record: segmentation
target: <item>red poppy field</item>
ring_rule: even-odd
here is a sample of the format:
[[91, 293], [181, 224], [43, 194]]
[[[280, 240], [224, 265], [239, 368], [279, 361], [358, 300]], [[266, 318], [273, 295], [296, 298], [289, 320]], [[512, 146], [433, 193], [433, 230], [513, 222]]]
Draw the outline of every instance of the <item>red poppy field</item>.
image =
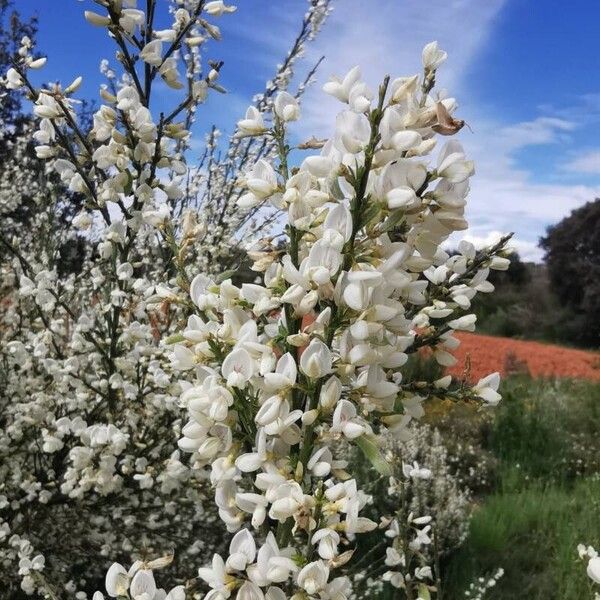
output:
[[452, 375], [464, 375], [466, 365], [470, 362], [469, 379], [476, 380], [492, 372], [497, 371], [504, 375], [508, 372], [528, 372], [535, 377], [551, 377], [583, 379], [593, 381], [600, 381], [600, 353], [569, 348], [551, 344], [462, 332], [457, 334], [462, 343], [454, 353], [459, 362], [449, 370]]

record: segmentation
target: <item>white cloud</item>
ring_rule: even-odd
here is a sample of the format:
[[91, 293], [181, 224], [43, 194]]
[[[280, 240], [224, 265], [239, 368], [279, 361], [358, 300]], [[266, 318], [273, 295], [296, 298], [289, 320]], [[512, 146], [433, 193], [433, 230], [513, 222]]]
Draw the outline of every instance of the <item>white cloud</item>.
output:
[[[360, 64], [367, 81], [374, 89], [385, 73], [395, 76], [420, 72], [421, 46], [436, 38], [449, 55], [438, 76], [438, 87], [445, 88], [468, 106], [458, 115], [468, 119], [475, 132], [472, 136], [465, 128], [461, 136], [467, 152], [475, 159], [477, 174], [473, 179], [467, 214], [471, 227], [470, 235], [484, 239], [499, 231], [515, 231], [514, 245], [527, 260], [541, 260], [542, 252], [536, 247], [547, 226], [561, 219], [574, 208], [600, 195], [600, 186], [539, 183], [548, 179], [548, 173], [531, 173], [519, 161], [518, 152], [529, 147], [562, 143], [591, 116], [589, 108], [598, 106], [599, 98], [590, 94], [571, 107], [560, 111], [550, 106], [539, 108], [540, 117], [512, 124], [489, 112], [487, 107], [469, 104], [474, 82], [467, 75], [493, 32], [495, 21], [506, 1], [459, 0], [455, 1], [382, 0], [375, 3], [358, 0], [340, 0], [324, 31], [310, 50], [310, 56], [326, 55], [326, 60], [319, 73], [319, 82], [308, 93], [303, 106], [302, 132], [326, 137], [331, 130], [334, 116], [341, 106], [337, 101], [324, 95], [320, 87], [330, 74], [343, 74], [355, 64]], [[577, 164], [588, 172], [600, 173], [600, 153]]]
[[518, 123], [506, 126], [500, 129], [497, 134], [505, 150], [515, 150], [527, 146], [552, 143], [558, 141], [560, 133], [572, 131], [576, 128], [576, 123], [568, 120], [554, 117], [541, 116], [533, 120]]
[[481, 238], [494, 231], [515, 232], [515, 240], [529, 260], [541, 260], [542, 252], [536, 248], [538, 240], [545, 232], [547, 226], [560, 220], [575, 208], [600, 195], [600, 186], [535, 182], [531, 173], [522, 167], [515, 155], [518, 151], [533, 145], [548, 144], [557, 144], [578, 125], [574, 122], [560, 119], [541, 117], [531, 121], [506, 126], [483, 118], [477, 120], [477, 130], [473, 136], [462, 135], [464, 144], [476, 162], [476, 175], [472, 180], [472, 186], [467, 212], [472, 234]]
[[319, 84], [310, 89], [304, 103], [304, 127], [315, 134], [326, 135], [332, 128], [332, 117], [339, 109], [339, 104], [331, 98], [324, 98], [320, 88], [331, 74], [342, 75], [355, 65], [361, 66], [367, 82], [375, 89], [385, 74], [397, 76], [421, 72], [421, 50], [426, 43], [436, 39], [451, 58], [442, 68], [438, 78], [440, 87], [448, 86], [453, 91], [457, 88], [459, 81], [487, 39], [496, 17], [507, 0], [427, 0], [378, 0], [372, 3], [361, 0], [339, 0], [322, 33], [309, 48], [309, 55], [313, 60], [322, 55], [326, 58], [318, 73]]
[[564, 169], [572, 172], [588, 174], [600, 175], [600, 149], [582, 154], [564, 165]]
[[[507, 246], [518, 253], [522, 260], [527, 261], [532, 261], [536, 262], [541, 260], [543, 253], [536, 245], [538, 244], [513, 237]], [[497, 243], [504, 234], [504, 232], [492, 230], [480, 235], [476, 235], [472, 230], [460, 238], [470, 242], [478, 249], [489, 247]], [[451, 249], [457, 246], [453, 241], [449, 241], [445, 246]]]

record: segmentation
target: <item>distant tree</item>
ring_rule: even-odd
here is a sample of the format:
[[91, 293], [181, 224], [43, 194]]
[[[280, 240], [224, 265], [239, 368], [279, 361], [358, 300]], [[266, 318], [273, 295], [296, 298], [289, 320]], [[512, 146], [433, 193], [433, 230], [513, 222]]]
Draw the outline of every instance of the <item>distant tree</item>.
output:
[[540, 240], [540, 246], [545, 252], [545, 258], [548, 268], [551, 286], [561, 303], [573, 311], [572, 323], [565, 324], [571, 334], [573, 342], [592, 347], [600, 346], [600, 197], [575, 210], [567, 217], [557, 224], [548, 228], [546, 236]]

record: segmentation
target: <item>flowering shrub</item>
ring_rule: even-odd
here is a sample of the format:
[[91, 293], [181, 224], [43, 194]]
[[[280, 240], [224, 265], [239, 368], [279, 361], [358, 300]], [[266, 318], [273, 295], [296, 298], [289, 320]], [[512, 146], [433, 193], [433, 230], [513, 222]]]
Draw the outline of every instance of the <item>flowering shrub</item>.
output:
[[[355, 466], [353, 472], [364, 489], [374, 498], [367, 510], [374, 517], [381, 513], [394, 516], [382, 540], [380, 534], [372, 535], [373, 545], [364, 549], [360, 564], [380, 566], [366, 574], [353, 568], [353, 593], [356, 598], [372, 598], [382, 591], [386, 581], [398, 589], [410, 585], [413, 569], [418, 582], [432, 578], [434, 569], [437, 574], [436, 591], [441, 594], [441, 582], [439, 576], [439, 560], [451, 550], [460, 545], [466, 536], [470, 514], [470, 496], [468, 491], [460, 489], [455, 478], [450, 472], [450, 462], [439, 432], [427, 426], [411, 424], [409, 438], [402, 442], [389, 434], [384, 441], [384, 456], [393, 474], [387, 481], [378, 480], [374, 475]], [[360, 458], [352, 457], [353, 465], [360, 465]]]
[[[402, 501], [398, 512], [368, 519], [364, 510], [370, 500], [339, 451], [342, 441], [356, 446], [404, 498], [405, 479], [428, 479], [431, 473], [415, 464], [395, 474], [382, 449], [390, 435], [406, 441], [433, 397], [492, 406], [499, 401], [497, 372], [469, 386], [448, 376], [432, 381], [402, 379], [403, 367], [410, 354], [427, 347], [441, 366], [452, 365], [456, 330], [473, 331], [476, 317], [468, 312], [475, 294], [494, 290], [487, 280], [490, 269], [506, 269], [505, 239], [481, 252], [465, 241], [453, 257], [442, 248], [452, 233], [467, 229], [464, 211], [473, 165], [455, 140], [437, 148], [438, 137], [456, 134], [465, 123], [454, 116], [456, 100], [432, 95], [437, 71], [447, 56], [434, 42], [423, 48], [423, 75], [384, 80], [376, 94], [363, 82], [358, 67], [324, 85], [343, 105], [330, 140], [291, 145], [287, 126], [301, 116], [297, 97], [285, 90], [293, 61], [288, 57], [277, 78], [238, 123], [224, 160], [218, 159], [216, 131], [209, 135], [205, 162], [194, 172], [185, 164], [194, 112], [210, 92], [221, 92], [218, 61], [204, 71], [198, 47], [221, 35], [213, 20], [236, 10], [220, 1], [176, 0], [169, 29], [154, 29], [155, 1], [142, 11], [133, 0], [96, 0], [100, 12], [86, 11], [89, 23], [107, 29], [117, 46], [123, 76], [105, 62], [102, 68], [108, 79], [89, 134], [78, 125], [75, 96], [80, 77], [67, 86], [33, 87], [27, 72], [46, 63], [30, 54], [27, 43], [5, 78], [8, 89], [23, 89], [35, 105], [37, 151], [70, 191], [85, 196], [86, 205], [73, 222], [98, 240], [84, 277], [58, 278], [55, 268], [35, 269], [16, 259], [20, 296], [40, 318], [27, 325], [25, 338], [10, 343], [9, 373], [27, 383], [26, 396], [8, 409], [6, 453], [23, 441], [27, 471], [4, 474], [10, 518], [3, 523], [9, 559], [18, 554], [24, 590], [56, 598], [58, 585], [71, 592], [84, 587], [84, 575], [55, 585], [45, 573], [45, 559], [30, 542], [26, 507], [32, 502], [53, 507], [51, 519], [58, 529], [66, 497], [89, 510], [83, 513], [97, 528], [95, 553], [122, 555], [145, 546], [145, 555], [128, 571], [116, 562], [105, 577], [108, 596], [138, 600], [178, 600], [188, 595], [214, 600], [349, 599], [356, 572], [368, 579], [371, 566], [352, 551], [358, 535], [378, 530], [391, 540], [384, 577], [410, 599], [431, 597], [439, 587], [439, 572], [424, 549], [436, 540], [429, 514], [413, 514]], [[209, 479], [219, 517], [232, 536], [227, 552], [218, 551], [193, 581], [176, 571], [178, 585], [168, 593], [156, 587], [152, 570], [168, 566], [170, 558], [155, 559], [176, 546], [181, 566], [206, 561], [197, 555], [218, 544], [198, 528], [210, 523], [201, 495]], [[258, 280], [238, 285], [215, 264], [240, 231]], [[159, 80], [182, 95], [172, 110], [154, 115], [149, 99]], [[89, 562], [71, 545], [53, 550], [54, 575]], [[327, 13], [328, 2], [314, 0], [299, 37], [309, 40]], [[262, 230], [275, 213], [283, 213], [287, 222], [279, 242]], [[187, 410], [187, 423], [180, 429], [179, 408]], [[99, 499], [113, 495], [103, 515]], [[303, 150], [314, 151], [291, 166]], [[139, 535], [140, 527], [159, 535]]]
[[[451, 364], [455, 329], [473, 329], [475, 319], [464, 313], [476, 291], [492, 291], [485, 281], [490, 268], [507, 268], [500, 255], [506, 239], [489, 251], [477, 253], [470, 244], [460, 243], [460, 254], [451, 258], [439, 246], [454, 231], [467, 227], [462, 213], [472, 167], [455, 141], [445, 145], [433, 169], [421, 159], [435, 147], [435, 133], [453, 134], [462, 123], [449, 116], [455, 101], [434, 101], [431, 96], [436, 70], [446, 56], [434, 43], [424, 49], [425, 76], [383, 81], [375, 100], [356, 69], [324, 87], [347, 106], [336, 119], [336, 131], [317, 154], [306, 157], [298, 168], [291, 168], [286, 124], [298, 118], [299, 108], [292, 96], [280, 93], [269, 116], [251, 109], [238, 125], [242, 136], [267, 136], [276, 141], [280, 153], [275, 165], [260, 160], [245, 178], [247, 193], [238, 201], [242, 207], [255, 206], [266, 199], [288, 214], [285, 245], [276, 247], [267, 240], [252, 248], [253, 269], [263, 273], [262, 284], [234, 285], [230, 279], [220, 283], [201, 273], [190, 282], [189, 295], [197, 310], [174, 343], [173, 360], [192, 380], [180, 398], [190, 417], [178, 446], [192, 455], [192, 469], [209, 469], [220, 517], [234, 535], [226, 559], [219, 554], [198, 573], [211, 589], [206, 598], [317, 598], [348, 597], [351, 593], [352, 541], [357, 534], [374, 530], [378, 524], [360, 514], [369, 500], [335, 453], [335, 442], [343, 438], [357, 445], [384, 476], [393, 474], [380, 449], [382, 432], [408, 437], [410, 421], [423, 415], [428, 398], [439, 396], [494, 405], [499, 399], [497, 373], [481, 379], [475, 386], [453, 385], [449, 376], [433, 382], [402, 382], [401, 368], [410, 353], [427, 345], [441, 364]], [[392, 547], [390, 566], [403, 565], [399, 573], [388, 578], [410, 598], [428, 598], [435, 590], [435, 575], [420, 549], [430, 543], [430, 515], [409, 515], [408, 521], [388, 517], [382, 523], [394, 540], [400, 528], [410, 530], [410, 547]], [[425, 476], [416, 465], [410, 477]]]
[[[179, 304], [164, 284], [177, 275], [173, 246], [175, 232], [185, 239], [186, 260], [198, 270], [197, 256], [208, 257], [214, 270], [230, 267], [222, 258], [231, 256], [231, 240], [242, 227], [247, 238], [266, 226], [263, 221], [252, 222], [251, 211], [235, 211], [239, 171], [271, 152], [269, 145], [256, 146], [233, 137], [227, 153], [195, 168], [194, 182], [185, 155], [196, 108], [209, 91], [219, 91], [217, 66], [206, 68], [198, 51], [220, 35], [212, 20], [232, 10], [217, 3], [171, 3], [172, 28], [154, 32], [154, 8], [145, 15], [131, 3], [108, 5], [111, 23], [87, 12], [87, 20], [104, 26], [121, 47], [117, 66], [103, 61], [101, 68], [107, 79], [100, 92], [104, 103], [93, 116], [90, 130], [74, 96], [81, 78], [64, 88], [54, 85], [37, 89], [29, 80], [29, 70], [43, 67], [46, 59], [35, 56], [31, 37], [23, 38], [4, 81], [9, 95], [22, 88], [35, 105], [35, 126], [29, 125], [11, 139], [1, 170], [0, 196], [1, 230], [0, 399], [0, 579], [9, 598], [35, 593], [58, 596], [99, 588], [104, 568], [101, 557], [158, 556], [179, 548], [168, 575], [181, 580], [185, 563], [222, 546], [222, 531], [210, 502], [207, 477], [187, 466], [176, 446], [182, 425], [177, 401], [182, 389], [161, 344], [190, 313], [186, 304]], [[256, 103], [268, 107], [276, 90], [286, 88], [305, 44], [315, 36], [328, 11], [328, 0], [312, 0], [292, 49]], [[185, 68], [185, 96], [177, 107], [154, 123], [147, 107], [158, 80], [180, 87], [172, 76], [180, 68]], [[150, 49], [138, 57], [139, 33], [152, 49], [163, 44], [168, 55], [162, 65], [153, 65]], [[78, 248], [77, 268], [67, 270], [61, 248]], [[223, 211], [229, 216], [220, 229], [212, 220]], [[141, 95], [131, 68], [138, 71], [145, 86]], [[32, 215], [25, 228], [20, 212], [27, 206]], [[29, 151], [32, 140], [47, 169]]]
[[394, 457], [399, 457], [407, 466], [415, 463], [425, 466], [431, 473], [431, 479], [415, 479], [407, 503], [407, 509], [415, 514], [428, 514], [433, 517], [435, 524], [437, 551], [441, 554], [446, 554], [460, 545], [467, 535], [471, 506], [471, 496], [468, 489], [463, 489], [452, 471], [453, 462], [438, 430], [427, 426], [412, 426], [410, 439], [403, 443], [390, 439], [390, 451]]
[[465, 593], [465, 598], [468, 600], [481, 600], [486, 596], [487, 592], [495, 587], [499, 579], [504, 576], [504, 571], [500, 568], [488, 578], [480, 577], [477, 581], [470, 584], [469, 588]]

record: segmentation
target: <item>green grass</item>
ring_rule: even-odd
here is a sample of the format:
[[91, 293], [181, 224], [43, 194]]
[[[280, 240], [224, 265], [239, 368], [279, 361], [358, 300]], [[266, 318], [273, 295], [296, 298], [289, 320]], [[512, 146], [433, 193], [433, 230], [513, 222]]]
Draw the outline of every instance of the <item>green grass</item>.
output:
[[562, 380], [536, 380], [523, 376], [507, 378], [502, 387], [503, 400], [496, 410], [486, 444], [499, 461], [503, 488], [510, 489], [519, 482], [564, 483], [575, 480], [579, 477], [600, 473], [600, 385], [586, 382]]
[[600, 540], [600, 479], [581, 481], [569, 489], [535, 486], [519, 492], [494, 494], [486, 499], [483, 505], [476, 510], [472, 520], [469, 537], [463, 548], [452, 557], [446, 566], [446, 584], [445, 597], [449, 600], [459, 600], [470, 582], [501, 567], [505, 570], [505, 575], [488, 595], [489, 600], [581, 600], [593, 597], [591, 584], [586, 576], [584, 565], [577, 560], [576, 544], [583, 542], [597, 544]]
[[[527, 375], [508, 377], [502, 384], [503, 401], [493, 410], [478, 411], [468, 406], [440, 404], [429, 420], [440, 429], [451, 453], [455, 453], [458, 460], [455, 475], [471, 488], [476, 504], [467, 539], [460, 548], [444, 559], [443, 571], [444, 591], [442, 600], [463, 600], [470, 584], [503, 568], [506, 573], [484, 598], [488, 600], [591, 600], [594, 596], [593, 587], [577, 554], [578, 543], [591, 544], [600, 549], [600, 384], [565, 380], [535, 380]], [[410, 378], [418, 379], [433, 366], [423, 361], [414, 361]], [[378, 600], [401, 598], [397, 591], [387, 588]], [[378, 509], [384, 501], [384, 490], [372, 490], [379, 502]], [[470, 473], [486, 471], [485, 479], [481, 481]], [[367, 537], [359, 551], [366, 551], [372, 541]]]
[[576, 544], [583, 543], [600, 546], [600, 385], [585, 382], [537, 380], [521, 376], [508, 378], [502, 385], [503, 401], [490, 418], [481, 426], [480, 437], [482, 448], [495, 458], [495, 490], [480, 498], [471, 523], [469, 536], [461, 549], [449, 558], [445, 566], [446, 600], [460, 600], [471, 582], [502, 567], [506, 574], [486, 597], [492, 600], [583, 600], [593, 598], [592, 586], [585, 573], [585, 565], [577, 559]]

